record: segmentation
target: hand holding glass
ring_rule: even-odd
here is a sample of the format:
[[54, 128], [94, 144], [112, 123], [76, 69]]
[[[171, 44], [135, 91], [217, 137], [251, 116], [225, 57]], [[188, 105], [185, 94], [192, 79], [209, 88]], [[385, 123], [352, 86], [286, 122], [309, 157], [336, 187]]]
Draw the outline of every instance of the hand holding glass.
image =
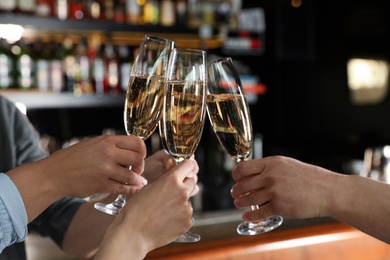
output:
[[[126, 98], [124, 108], [124, 122], [127, 135], [134, 135], [146, 140], [155, 130], [161, 117], [164, 94], [164, 82], [165, 70], [169, 57], [170, 52], [174, 47], [174, 42], [163, 38], [146, 35], [141, 44], [137, 55], [133, 64], [126, 94]], [[99, 203], [95, 203], [94, 207], [99, 210], [112, 215], [117, 215], [126, 202], [126, 195], [119, 195], [115, 201], [109, 204]]]
[[[207, 107], [208, 116], [214, 131], [221, 145], [224, 149], [237, 163], [248, 158], [252, 151], [253, 139], [251, 118], [249, 109], [239, 75], [231, 58], [223, 58], [225, 59], [216, 60], [209, 63], [208, 72], [208, 84]], [[244, 235], [255, 235], [270, 231], [278, 227], [282, 224], [283, 220], [282, 216], [275, 216], [256, 222], [243, 222], [237, 228], [238, 233]], [[252, 210], [259, 209], [258, 205], [251, 206]]]
[[[160, 134], [163, 144], [165, 143], [167, 152], [172, 156], [177, 164], [189, 158], [193, 155], [197, 148], [201, 138], [206, 115], [206, 54], [204, 51], [191, 49], [174, 49], [171, 54], [166, 75], [166, 84], [165, 86], [166, 94], [164, 102], [164, 110], [161, 123]], [[200, 240], [200, 236], [191, 232], [186, 232], [175, 241], [178, 242], [195, 242]]]

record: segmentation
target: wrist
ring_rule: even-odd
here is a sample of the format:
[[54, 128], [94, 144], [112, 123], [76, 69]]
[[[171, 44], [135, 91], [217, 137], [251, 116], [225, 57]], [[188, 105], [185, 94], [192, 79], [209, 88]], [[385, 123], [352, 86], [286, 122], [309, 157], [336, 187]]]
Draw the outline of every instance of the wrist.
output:
[[60, 195], [57, 191], [53, 185], [52, 180], [40, 169], [39, 163], [33, 163], [15, 168], [7, 172], [7, 174], [11, 179], [14, 183], [18, 190], [23, 200], [27, 213], [29, 222], [42, 212], [45, 209], [50, 205], [62, 197]]

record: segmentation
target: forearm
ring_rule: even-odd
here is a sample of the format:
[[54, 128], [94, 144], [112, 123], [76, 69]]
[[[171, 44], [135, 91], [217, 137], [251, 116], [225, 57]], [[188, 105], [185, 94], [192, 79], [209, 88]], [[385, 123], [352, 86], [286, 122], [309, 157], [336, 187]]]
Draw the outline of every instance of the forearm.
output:
[[147, 248], [147, 243], [144, 243], [142, 237], [140, 237], [142, 234], [142, 230], [141, 232], [130, 230], [123, 232], [123, 227], [119, 226], [113, 226], [108, 229], [101, 246], [95, 257], [92, 259], [97, 260], [115, 259], [119, 260], [124, 259], [141, 260], [145, 258], [150, 249]]
[[[101, 242], [107, 228], [111, 224], [115, 217], [104, 213], [103, 213], [95, 209], [93, 205], [97, 201], [90, 201], [83, 204], [79, 209], [75, 215], [65, 235], [62, 245], [64, 251], [73, 255], [86, 258], [92, 257], [96, 252]], [[105, 203], [112, 202], [115, 198], [114, 194], [102, 200]]]
[[329, 215], [334, 218], [350, 225], [362, 231], [387, 243], [390, 243], [390, 225], [388, 219], [390, 215], [390, 187], [388, 184], [357, 176], [341, 175], [337, 175], [334, 182], [332, 182], [333, 187], [332, 190], [332, 203], [329, 204], [328, 211]]
[[47, 175], [43, 172], [40, 169], [39, 163], [32, 163], [27, 166], [21, 166], [7, 172], [7, 174], [11, 179], [14, 183], [18, 189], [20, 193], [24, 203], [28, 217], [28, 222], [30, 222], [46, 209], [50, 205], [62, 197], [61, 194], [57, 193], [58, 189], [55, 188]]

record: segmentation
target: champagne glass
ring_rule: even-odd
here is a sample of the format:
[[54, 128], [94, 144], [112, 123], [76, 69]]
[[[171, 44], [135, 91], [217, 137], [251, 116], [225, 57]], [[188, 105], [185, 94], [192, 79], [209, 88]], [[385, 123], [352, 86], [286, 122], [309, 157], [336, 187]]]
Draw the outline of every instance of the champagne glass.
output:
[[[253, 142], [251, 116], [239, 75], [230, 57], [209, 62], [208, 71], [208, 83], [207, 110], [208, 116], [214, 131], [222, 147], [230, 156], [234, 160], [238, 163], [243, 160], [247, 160], [251, 153]], [[256, 222], [242, 222], [237, 228], [237, 232], [242, 235], [255, 235], [270, 231], [278, 227], [282, 224], [283, 220], [282, 216], [275, 216]], [[253, 205], [250, 209], [254, 210], [258, 209], [260, 205]]]
[[[174, 42], [160, 37], [145, 35], [133, 64], [126, 94], [126, 98], [124, 108], [124, 118], [125, 128], [127, 135], [133, 135], [145, 140], [155, 131], [162, 114], [162, 108], [164, 96], [164, 78], [170, 52], [175, 46]], [[114, 202], [109, 204], [99, 203], [95, 203], [94, 207], [99, 210], [108, 214], [117, 215], [126, 202], [126, 195], [119, 195]]]
[[[170, 57], [165, 80], [166, 83], [165, 88], [166, 93], [164, 103], [164, 110], [160, 129], [163, 133], [159, 136], [163, 138], [162, 142], [166, 144], [166, 151], [170, 154], [177, 164], [191, 157], [196, 150], [200, 141], [203, 130], [206, 114], [206, 55], [205, 51], [193, 49], [181, 49], [173, 49]], [[188, 231], [175, 240], [177, 242], [196, 242], [200, 240], [200, 235]]]

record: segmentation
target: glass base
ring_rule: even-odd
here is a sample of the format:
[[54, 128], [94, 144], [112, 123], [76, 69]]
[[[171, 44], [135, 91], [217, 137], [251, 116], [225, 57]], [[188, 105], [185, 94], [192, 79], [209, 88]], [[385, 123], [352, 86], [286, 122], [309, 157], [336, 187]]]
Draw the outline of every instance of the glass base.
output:
[[275, 229], [280, 226], [283, 222], [283, 218], [280, 216], [275, 216], [256, 222], [242, 222], [237, 228], [237, 232], [241, 235], [255, 235], [260, 234], [271, 231]]
[[174, 241], [175, 242], [189, 243], [190, 242], [197, 242], [201, 239], [200, 235], [193, 233], [189, 231], [187, 231], [187, 232], [183, 234]]
[[118, 215], [119, 211], [121, 210], [124, 205], [123, 205], [120, 203], [114, 203], [116, 202], [108, 204], [100, 203], [96, 203], [94, 204], [94, 208], [102, 212], [112, 215]]

